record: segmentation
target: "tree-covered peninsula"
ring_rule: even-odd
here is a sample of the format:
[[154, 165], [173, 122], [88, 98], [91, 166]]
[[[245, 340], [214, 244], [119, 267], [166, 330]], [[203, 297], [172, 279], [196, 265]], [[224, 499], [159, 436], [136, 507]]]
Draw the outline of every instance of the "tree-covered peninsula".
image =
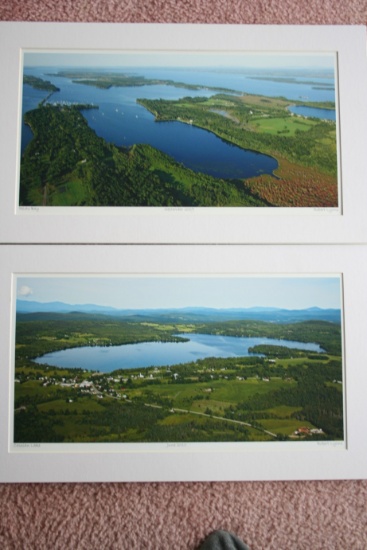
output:
[[50, 82], [34, 76], [30, 75], [24, 75], [23, 82], [25, 84], [27, 84], [31, 86], [36, 89], [44, 91], [55, 92], [59, 91], [61, 90]]
[[32, 129], [34, 136], [23, 156], [21, 164], [20, 191], [20, 205], [67, 206], [201, 206], [268, 206], [267, 201], [260, 199], [243, 185], [242, 181], [230, 181], [222, 180], [203, 174], [197, 174], [174, 161], [171, 157], [148, 145], [135, 145], [129, 149], [119, 148], [97, 136], [87, 123], [81, 112], [81, 106], [49, 105], [47, 104], [25, 114], [25, 121]]

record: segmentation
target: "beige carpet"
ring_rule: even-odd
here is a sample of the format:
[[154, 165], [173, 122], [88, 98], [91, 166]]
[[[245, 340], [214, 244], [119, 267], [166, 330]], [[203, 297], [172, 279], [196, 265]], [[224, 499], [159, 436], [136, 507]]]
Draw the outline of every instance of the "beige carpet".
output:
[[[162, 549], [194, 550], [205, 536], [214, 529], [221, 528], [232, 530], [245, 540], [253, 550], [277, 549], [281, 550], [328, 549], [367, 550], [367, 481], [304, 482], [113, 484], [38, 484], [0, 485], [0, 548], [7, 549]], [[295, 24], [367, 24], [367, 0], [74, 0], [2, 0], [0, 7], [0, 20], [61, 21], [169, 22]]]

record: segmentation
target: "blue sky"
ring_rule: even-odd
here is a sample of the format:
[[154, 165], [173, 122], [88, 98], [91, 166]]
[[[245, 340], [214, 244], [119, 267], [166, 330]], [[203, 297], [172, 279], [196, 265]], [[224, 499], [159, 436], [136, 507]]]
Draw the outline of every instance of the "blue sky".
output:
[[101, 277], [86, 276], [45, 277], [41, 276], [23, 277], [19, 276], [17, 280], [17, 297], [23, 300], [44, 302], [59, 301], [71, 304], [93, 304], [123, 308], [134, 308], [138, 309], [149, 308], [208, 307], [219, 308], [276, 307], [288, 309], [300, 309], [312, 307], [329, 308], [341, 308], [341, 281], [339, 276], [307, 277], [291, 276], [219, 277], [208, 276], [200, 277], [184, 277], [166, 276], [148, 277], [144, 276], [128, 277], [119, 276]]
[[164, 66], [171, 67], [230, 67], [285, 68], [294, 67], [299, 69], [306, 68], [325, 68], [333, 70], [335, 61], [335, 54], [312, 54], [298, 53], [283, 54], [278, 52], [270, 53], [257, 52], [253, 53], [234, 52], [224, 53], [220, 51], [208, 53], [198, 52], [157, 52], [153, 51], [135, 52], [114, 52], [102, 53], [101, 51], [92, 53], [70, 52], [29, 52], [24, 52], [24, 63], [26, 67], [32, 66], [65, 67], [79, 67], [83, 68], [94, 67], [154, 67], [160, 67]]

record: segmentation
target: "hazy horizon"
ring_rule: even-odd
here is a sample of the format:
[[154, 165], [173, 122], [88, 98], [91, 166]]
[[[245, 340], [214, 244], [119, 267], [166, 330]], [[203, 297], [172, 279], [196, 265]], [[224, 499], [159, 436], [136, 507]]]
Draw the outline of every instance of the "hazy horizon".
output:
[[222, 52], [218, 51], [206, 53], [198, 51], [194, 52], [167, 51], [155, 52], [108, 52], [110, 53], [69, 51], [61, 52], [49, 52], [25, 51], [24, 56], [24, 67], [44, 67], [77, 68], [88, 69], [100, 67], [107, 68], [150, 68], [154, 67], [183, 69], [192, 68], [244, 68], [275, 69], [334, 70], [335, 64], [335, 55], [322, 53], [308, 54], [299, 53], [259, 52], [248, 53], [238, 52]]
[[128, 276], [67, 276], [63, 277], [35, 276], [28, 277], [17, 276], [16, 294], [18, 299], [43, 303], [60, 302], [70, 305], [92, 305], [110, 307], [117, 309], [177, 309], [191, 307], [206, 307], [216, 309], [244, 309], [258, 307], [289, 309], [308, 309], [312, 307], [318, 307], [322, 309], [341, 309], [341, 276], [315, 276], [311, 277], [289, 276], [233, 276], [229, 277], [205, 276], [166, 276]]

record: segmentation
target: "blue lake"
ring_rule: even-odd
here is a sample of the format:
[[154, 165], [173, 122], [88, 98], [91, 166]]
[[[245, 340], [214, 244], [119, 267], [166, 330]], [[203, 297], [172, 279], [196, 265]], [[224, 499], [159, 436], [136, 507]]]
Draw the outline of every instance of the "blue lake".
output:
[[118, 369], [143, 368], [154, 366], [168, 366], [195, 361], [209, 357], [220, 357], [224, 358], [250, 356], [249, 348], [258, 344], [279, 345], [294, 349], [300, 349], [313, 352], [323, 352], [319, 344], [264, 338], [247, 338], [200, 334], [179, 334], [185, 338], [189, 338], [189, 342], [150, 342], [117, 346], [102, 347], [94, 346], [67, 349], [47, 354], [34, 360], [39, 364], [46, 364], [59, 367], [78, 368], [103, 372], [111, 372]]
[[336, 121], [336, 114], [335, 110], [310, 107], [305, 106], [301, 105], [290, 106], [289, 109], [292, 113], [306, 117], [311, 117], [326, 120]]
[[[75, 83], [72, 79], [56, 76], [61, 67], [25, 67], [24, 73], [42, 78], [51, 82], [61, 90], [49, 98], [48, 103], [64, 101], [75, 103], [92, 103], [100, 108], [82, 113], [97, 135], [118, 146], [128, 147], [141, 143], [148, 144], [166, 153], [195, 172], [202, 172], [220, 178], [249, 178], [264, 173], [271, 174], [279, 166], [275, 158], [234, 146], [211, 133], [191, 125], [176, 121], [172, 122], [156, 122], [153, 115], [142, 106], [136, 103], [137, 98], [162, 99], [176, 100], [186, 96], [196, 97], [201, 96], [209, 97], [219, 92], [211, 89], [192, 90], [166, 85], [161, 85], [130, 87], [112, 87], [108, 90]], [[330, 79], [318, 78], [313, 77], [313, 85], [309, 84], [309, 79], [300, 77], [291, 82], [265, 81], [254, 73], [248, 74], [243, 70], [226, 71], [211, 69], [202, 70], [163, 68], [114, 69], [109, 72], [128, 72], [148, 78], [156, 78], [206, 86], [224, 87], [244, 93], [278, 96], [294, 99], [305, 97], [313, 101], [335, 101], [335, 92], [330, 86]], [[29, 110], [36, 108], [40, 101], [48, 96], [48, 92], [33, 89], [28, 85], [23, 85], [23, 114]], [[23, 123], [22, 128], [22, 152], [33, 137], [31, 130]], [[315, 82], [323, 89], [315, 89]]]

